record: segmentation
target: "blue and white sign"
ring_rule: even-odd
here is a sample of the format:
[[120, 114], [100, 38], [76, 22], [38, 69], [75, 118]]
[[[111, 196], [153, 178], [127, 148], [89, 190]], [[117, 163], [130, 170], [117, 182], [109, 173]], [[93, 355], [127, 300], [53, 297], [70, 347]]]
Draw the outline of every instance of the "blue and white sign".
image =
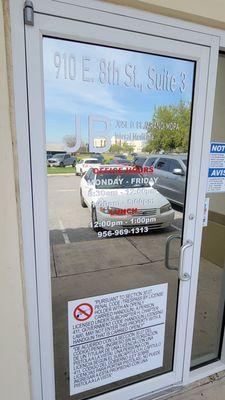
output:
[[225, 153], [225, 143], [217, 142], [212, 142], [211, 145], [210, 149], [210, 153], [214, 153], [218, 154]]
[[225, 143], [217, 142], [212, 142], [210, 146], [210, 157], [208, 173], [208, 187], [207, 192], [210, 193], [216, 193], [225, 192]]

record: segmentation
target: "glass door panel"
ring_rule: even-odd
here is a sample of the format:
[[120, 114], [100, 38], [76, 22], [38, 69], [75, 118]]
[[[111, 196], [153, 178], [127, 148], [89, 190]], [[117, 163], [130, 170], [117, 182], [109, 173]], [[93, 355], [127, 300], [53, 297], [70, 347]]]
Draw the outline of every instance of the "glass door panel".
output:
[[52, 284], [52, 294], [56, 395], [57, 399], [66, 400], [71, 397], [75, 400], [81, 400], [173, 370], [179, 283], [177, 271], [165, 269], [165, 245], [169, 236], [177, 235], [170, 253], [170, 264], [178, 268], [184, 216], [195, 70], [195, 62], [147, 53], [53, 38], [44, 37], [43, 48], [47, 181]]
[[[208, 220], [207, 224], [203, 229], [198, 287], [193, 343], [192, 352], [192, 368], [196, 368], [208, 363], [219, 360], [221, 356], [222, 344], [224, 329], [224, 303], [225, 273], [224, 263], [225, 261], [224, 242], [225, 238], [225, 192], [216, 193], [207, 193], [206, 196], [209, 202], [208, 211]], [[224, 54], [220, 54], [218, 64], [217, 80], [215, 98], [214, 113], [212, 131], [211, 142], [225, 143], [225, 136], [223, 128], [225, 121], [224, 107], [225, 101], [225, 59]], [[223, 163], [223, 153], [220, 162]]]

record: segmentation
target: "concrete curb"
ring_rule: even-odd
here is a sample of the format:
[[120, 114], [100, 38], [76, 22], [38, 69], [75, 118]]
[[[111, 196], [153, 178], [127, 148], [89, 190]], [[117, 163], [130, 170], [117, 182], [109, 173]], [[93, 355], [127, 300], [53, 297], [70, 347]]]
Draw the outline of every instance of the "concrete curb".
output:
[[76, 176], [75, 173], [58, 173], [54, 174], [47, 174], [48, 177], [53, 176]]

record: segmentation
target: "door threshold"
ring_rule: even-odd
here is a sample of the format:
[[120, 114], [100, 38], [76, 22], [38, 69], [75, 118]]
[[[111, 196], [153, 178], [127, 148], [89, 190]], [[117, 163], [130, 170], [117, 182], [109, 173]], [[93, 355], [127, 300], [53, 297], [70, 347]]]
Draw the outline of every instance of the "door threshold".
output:
[[151, 400], [155, 399], [156, 400], [160, 399], [164, 399], [168, 398], [168, 396], [176, 394], [180, 392], [181, 392], [184, 387], [183, 385], [179, 384], [171, 386], [169, 386], [169, 387], [165, 389], [165, 387], [163, 390], [155, 391], [153, 393], [142, 396], [139, 396], [132, 399], [133, 400]]
[[182, 394], [186, 394], [187, 398], [189, 398], [190, 392], [200, 387], [204, 387], [209, 384], [213, 382], [215, 382], [225, 378], [225, 369], [221, 370], [203, 378], [197, 379], [199, 380], [192, 381], [188, 384], [184, 385], [185, 384], [179, 384], [175, 386], [171, 386], [166, 389], [149, 394], [141, 397], [137, 397], [131, 400], [164, 400], [165, 400], [177, 395]]

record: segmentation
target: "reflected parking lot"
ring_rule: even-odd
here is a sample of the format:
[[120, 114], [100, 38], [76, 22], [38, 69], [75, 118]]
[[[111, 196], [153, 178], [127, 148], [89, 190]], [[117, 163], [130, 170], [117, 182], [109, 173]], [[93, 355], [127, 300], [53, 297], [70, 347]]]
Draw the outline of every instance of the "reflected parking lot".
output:
[[[68, 176], [48, 176], [49, 194], [49, 220], [50, 238], [52, 257], [52, 272], [53, 276], [81, 273], [97, 269], [118, 268], [125, 265], [140, 264], [151, 262], [159, 261], [164, 259], [165, 245], [166, 240], [169, 235], [180, 231], [182, 226], [182, 209], [175, 208], [175, 218], [171, 226], [165, 229], [153, 230], [143, 235], [132, 235], [105, 240], [99, 239], [97, 234], [91, 227], [91, 216], [89, 210], [81, 207], [79, 193], [80, 177], [72, 175]], [[171, 257], [178, 258], [179, 246], [179, 242], [177, 241], [172, 250]]]
[[[60, 400], [68, 399], [68, 359], [66, 355], [67, 341], [67, 305], [68, 301], [89, 296], [119, 291], [164, 282], [169, 283], [166, 331], [166, 338], [164, 366], [160, 369], [160, 373], [171, 369], [173, 354], [173, 338], [176, 315], [177, 287], [178, 283], [176, 271], [167, 271], [164, 264], [166, 241], [169, 235], [181, 232], [183, 215], [182, 208], [173, 205], [175, 212], [175, 217], [171, 227], [150, 231], [146, 234], [132, 235], [123, 237], [99, 239], [97, 233], [91, 227], [91, 215], [88, 209], [81, 206], [79, 192], [81, 178], [74, 175], [48, 176], [49, 225], [50, 237], [52, 289], [55, 357], [57, 390]], [[193, 353], [198, 355], [202, 347], [212, 351], [217, 328], [214, 309], [219, 297], [218, 287], [222, 276], [222, 269], [202, 257], [201, 266], [204, 270], [204, 277], [199, 286], [199, 296], [197, 308], [198, 322]], [[171, 249], [171, 262], [178, 266], [180, 242], [175, 240]], [[206, 295], [209, 291], [209, 281], [210, 283], [210, 296]], [[77, 399], [82, 399], [82, 395], [78, 395]], [[153, 375], [159, 373], [156, 369]]]
[[[66, 242], [65, 236], [63, 234], [66, 229], [67, 236], [70, 243], [81, 241], [94, 240], [98, 238], [95, 232], [91, 228], [91, 217], [88, 209], [81, 207], [79, 193], [80, 177], [73, 175], [63, 175], [59, 176], [49, 176], [48, 179], [49, 203], [49, 222], [50, 238], [51, 244], [62, 244]], [[183, 217], [182, 208], [177, 206], [175, 207], [175, 217], [171, 227], [165, 230], [154, 231], [154, 234], [161, 235], [159, 234], [168, 231], [178, 231], [182, 229], [182, 219]]]
[[[51, 262], [54, 339], [57, 391], [60, 400], [68, 399], [68, 359], [66, 355], [67, 341], [67, 303], [72, 300], [91, 296], [104, 294], [157, 284], [168, 282], [168, 305], [166, 329], [166, 341], [163, 367], [147, 373], [143, 374], [142, 378], [152, 376], [172, 369], [176, 312], [178, 278], [175, 271], [169, 271], [164, 267], [165, 249], [165, 244], [168, 236], [181, 231], [183, 214], [181, 209], [175, 209], [175, 218], [171, 226], [162, 229], [150, 230], [144, 234], [129, 235], [110, 238], [99, 238], [97, 233], [91, 228], [91, 214], [88, 208], [83, 208], [80, 203], [80, 177], [73, 175], [48, 176], [49, 219]], [[171, 259], [174, 265], [178, 265], [180, 241], [175, 241], [171, 250]], [[131, 377], [125, 383], [132, 383], [135, 379]], [[112, 384], [115, 388], [120, 386], [121, 382]], [[82, 395], [78, 395], [76, 399], [83, 399]], [[92, 391], [91, 395], [98, 393]]]

